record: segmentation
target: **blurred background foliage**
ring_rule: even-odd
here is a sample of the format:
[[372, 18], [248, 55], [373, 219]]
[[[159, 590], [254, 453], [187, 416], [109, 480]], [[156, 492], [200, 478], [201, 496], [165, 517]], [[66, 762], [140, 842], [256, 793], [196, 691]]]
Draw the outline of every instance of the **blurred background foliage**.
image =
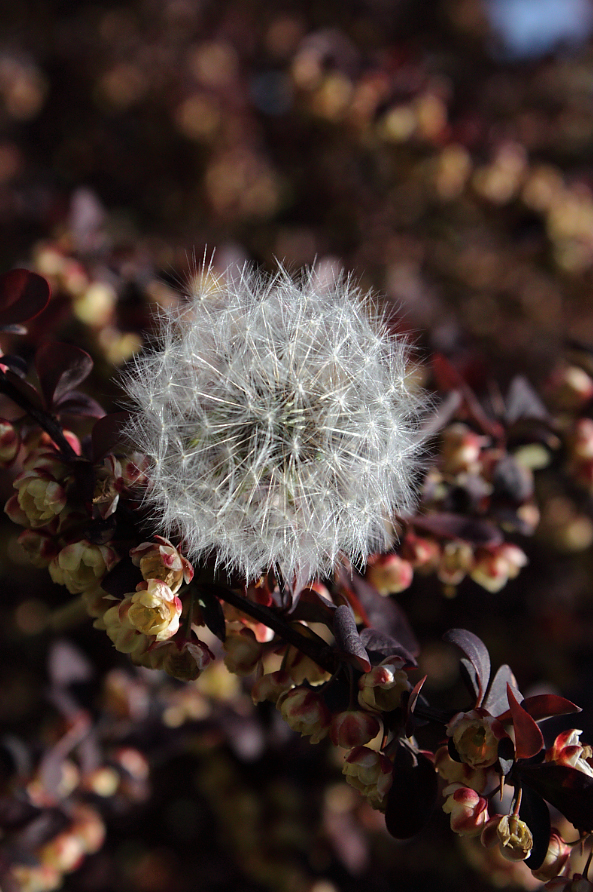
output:
[[[249, 258], [271, 269], [278, 257], [291, 268], [314, 263], [343, 266], [393, 302], [424, 357], [444, 352], [477, 390], [504, 388], [518, 371], [542, 388], [572, 338], [593, 345], [593, 8], [588, 0], [225, 0], [130, 0], [123, 2], [20, 0], [0, 12], [0, 269], [27, 265], [50, 278], [54, 303], [24, 342], [26, 354], [44, 335], [77, 342], [95, 356], [94, 394], [112, 409], [118, 391], [108, 378], [140, 346], [151, 306], [175, 301], [207, 250], [221, 269]], [[499, 885], [527, 882], [514, 868], [485, 864], [486, 851], [463, 858], [453, 846], [445, 817], [436, 814], [425, 837], [401, 846], [383, 834], [381, 817], [365, 808], [344, 785], [327, 749], [296, 741], [266, 713], [262, 730], [236, 680], [216, 671], [191, 691], [135, 673], [102, 635], [83, 625], [69, 634], [94, 665], [77, 693], [101, 723], [112, 763], [121, 741], [146, 753], [152, 768], [152, 797], [137, 788], [109, 801], [107, 845], [65, 880], [71, 890], [268, 889], [348, 892], [364, 885], [372, 892], [397, 888], [486, 889], [486, 874]], [[445, 700], [458, 702], [456, 657], [439, 640], [445, 627], [464, 626], [485, 637], [495, 663], [510, 662], [524, 691], [550, 685], [590, 710], [582, 725], [592, 740], [593, 601], [591, 590], [591, 496], [569, 493], [556, 475], [538, 484], [543, 521], [538, 536], [525, 547], [531, 564], [499, 594], [490, 595], [468, 580], [449, 601], [438, 585], [419, 579], [400, 598], [424, 646], [423, 665]], [[66, 593], [25, 562], [15, 545], [16, 532], [5, 523], [1, 617], [0, 718], [10, 738], [28, 740], [29, 751], [56, 738], [55, 700], [48, 699], [46, 612], [64, 603]]]

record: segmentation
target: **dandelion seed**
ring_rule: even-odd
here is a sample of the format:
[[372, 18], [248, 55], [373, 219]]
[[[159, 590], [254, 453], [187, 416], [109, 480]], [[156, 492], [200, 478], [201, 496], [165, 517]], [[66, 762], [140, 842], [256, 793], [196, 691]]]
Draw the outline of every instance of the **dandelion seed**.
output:
[[168, 313], [161, 322], [159, 349], [138, 358], [125, 386], [135, 408], [126, 434], [151, 459], [147, 500], [162, 535], [182, 534], [192, 561], [214, 554], [219, 568], [241, 572], [249, 581], [276, 564], [287, 579], [296, 576], [302, 582], [331, 571], [341, 552], [358, 565], [388, 544], [386, 518], [403, 513], [412, 505], [420, 442], [417, 422], [422, 400], [407, 388], [406, 377], [408, 350], [405, 340], [388, 333], [383, 317], [370, 300], [344, 275], [327, 286], [310, 270], [297, 282], [282, 268], [269, 279], [246, 266], [236, 278], [193, 294], [188, 308]]

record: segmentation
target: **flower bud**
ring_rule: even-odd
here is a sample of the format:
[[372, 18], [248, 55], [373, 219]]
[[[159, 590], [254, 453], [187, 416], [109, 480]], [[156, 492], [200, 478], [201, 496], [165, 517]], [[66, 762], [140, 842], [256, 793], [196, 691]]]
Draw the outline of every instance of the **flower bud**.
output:
[[466, 713], [458, 713], [449, 722], [447, 728], [447, 735], [452, 738], [457, 752], [462, 761], [475, 768], [486, 768], [494, 764], [498, 758], [498, 746], [499, 740], [506, 736], [503, 726], [484, 709], [477, 708]]
[[334, 745], [349, 749], [366, 744], [380, 732], [380, 722], [375, 716], [366, 712], [349, 710], [332, 715], [329, 735]]
[[545, 761], [567, 766], [574, 768], [593, 778], [593, 768], [588, 760], [592, 760], [593, 754], [591, 746], [583, 746], [579, 740], [582, 730], [570, 729], [558, 735], [553, 744], [546, 752]]
[[378, 712], [388, 712], [400, 706], [403, 693], [411, 689], [407, 674], [402, 668], [404, 662], [395, 657], [391, 657], [383, 661], [380, 665], [375, 667], [369, 672], [361, 676], [359, 680], [359, 687], [358, 702], [363, 709]]
[[38, 853], [39, 860], [44, 864], [54, 868], [61, 872], [70, 872], [76, 870], [84, 859], [85, 851], [81, 839], [69, 829], [60, 833], [43, 846]]
[[393, 764], [387, 756], [368, 747], [362, 746], [356, 746], [346, 757], [343, 770], [347, 783], [356, 788], [374, 808], [381, 808], [385, 797], [391, 787], [393, 780]]
[[312, 690], [300, 686], [294, 688], [280, 697], [277, 703], [277, 707], [290, 728], [304, 736], [310, 736], [312, 743], [317, 743], [327, 735], [331, 718], [330, 711], [319, 694]]
[[12, 865], [7, 875], [8, 878], [17, 882], [20, 892], [52, 892], [61, 888], [63, 884], [63, 877], [60, 871], [48, 864], [17, 864]]
[[130, 550], [130, 556], [135, 566], [139, 566], [144, 580], [153, 578], [163, 580], [176, 594], [183, 582], [189, 583], [193, 577], [193, 568], [189, 561], [166, 539], [160, 536], [155, 536], [155, 542], [146, 542]]
[[18, 503], [27, 518], [27, 525], [34, 528], [43, 526], [49, 522], [63, 510], [66, 504], [67, 498], [65, 490], [52, 474], [42, 469], [25, 471], [18, 475], [12, 484], [17, 491]]
[[56, 544], [56, 538], [40, 530], [25, 529], [18, 537], [18, 542], [25, 552], [29, 560], [35, 567], [42, 568], [46, 568], [59, 552], [59, 548]]
[[562, 409], [570, 412], [577, 411], [593, 397], [593, 380], [584, 370], [577, 366], [568, 366], [555, 371], [549, 383], [550, 391], [555, 403]]
[[501, 852], [506, 859], [512, 861], [521, 861], [526, 860], [529, 856], [533, 847], [533, 839], [530, 829], [517, 815], [504, 815], [499, 822], [497, 831], [501, 848]]
[[472, 579], [481, 586], [492, 593], [500, 591], [506, 584], [508, 580], [514, 578], [518, 575], [520, 568], [527, 564], [527, 557], [521, 549], [510, 543], [504, 543], [498, 546], [478, 549], [475, 554], [475, 560], [470, 573]]
[[425, 537], [419, 537], [410, 533], [403, 538], [402, 547], [402, 557], [412, 565], [413, 569], [423, 574], [433, 572], [439, 565], [441, 553], [440, 545], [436, 540]]
[[576, 460], [588, 461], [593, 460], [593, 419], [586, 417], [582, 417], [577, 420], [575, 424], [574, 429], [569, 439], [569, 446], [572, 457]]
[[403, 560], [398, 554], [385, 554], [373, 555], [368, 559], [366, 574], [366, 578], [379, 594], [385, 596], [402, 592], [410, 586], [413, 579], [413, 568], [407, 560]]
[[254, 684], [251, 691], [252, 698], [254, 703], [258, 703], [266, 701], [276, 704], [280, 696], [292, 688], [294, 684], [288, 670], [278, 670], [274, 672], [262, 675]]
[[79, 840], [85, 853], [88, 854], [93, 854], [99, 850], [102, 846], [105, 838], [105, 826], [98, 812], [93, 808], [85, 804], [77, 803], [74, 807], [72, 814], [73, 821], [72, 832]]
[[49, 565], [49, 572], [53, 581], [59, 584], [65, 585], [70, 593], [75, 594], [95, 589], [97, 585], [104, 576], [117, 562], [119, 558], [116, 552], [108, 546], [93, 544], [84, 539], [69, 544], [62, 549]]
[[458, 585], [473, 566], [474, 557], [472, 548], [468, 543], [451, 541], [444, 545], [437, 573], [439, 580], [444, 583], [450, 585]]
[[18, 432], [10, 421], [0, 418], [0, 467], [7, 468], [14, 462], [21, 446], [21, 439]]
[[226, 654], [224, 662], [228, 670], [237, 675], [246, 676], [253, 672], [262, 656], [262, 645], [257, 640], [253, 631], [248, 628], [244, 628], [237, 632], [231, 632], [227, 634], [223, 647]]
[[157, 641], [165, 641], [174, 635], [178, 630], [182, 607], [181, 602], [163, 581], [156, 579], [151, 579], [145, 583], [141, 583], [137, 590], [131, 597], [127, 613], [127, 621], [139, 632], [147, 636], [154, 636]]
[[151, 642], [147, 637], [132, 626], [127, 619], [128, 610], [132, 599], [128, 597], [123, 601], [116, 604], [105, 612], [102, 619], [102, 623], [105, 627], [105, 631], [119, 652], [133, 655], [145, 653]]
[[452, 784], [444, 789], [444, 793], [447, 797], [442, 807], [444, 812], [450, 815], [450, 824], [453, 831], [461, 835], [476, 836], [480, 834], [488, 819], [488, 807], [487, 800], [479, 795], [476, 791], [459, 784]]
[[182, 681], [192, 681], [197, 679], [205, 668], [214, 660], [214, 656], [205, 643], [197, 639], [190, 641], [184, 641], [179, 644], [175, 641], [167, 641], [146, 654], [151, 668], [162, 670], [172, 677]]
[[450, 757], [447, 746], [441, 746], [435, 754], [434, 764], [439, 776], [449, 784], [456, 783], [466, 786], [480, 793], [485, 789], [488, 781], [488, 774], [487, 769], [477, 769], [464, 762], [458, 762]]
[[542, 881], [550, 880], [556, 877], [564, 868], [570, 855], [571, 849], [564, 841], [558, 831], [554, 828], [552, 828], [547, 852], [544, 861], [538, 869], [533, 871], [534, 877]]
[[479, 469], [479, 460], [482, 449], [488, 442], [487, 438], [479, 435], [463, 424], [455, 423], [446, 428], [443, 432], [443, 443], [441, 449], [442, 471], [447, 474], [456, 474], [469, 471], [475, 471]]

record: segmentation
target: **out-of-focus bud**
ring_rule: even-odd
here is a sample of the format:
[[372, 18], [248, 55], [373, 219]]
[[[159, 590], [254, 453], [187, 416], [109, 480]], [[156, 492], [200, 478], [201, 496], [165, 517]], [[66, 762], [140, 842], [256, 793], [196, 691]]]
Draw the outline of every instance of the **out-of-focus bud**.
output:
[[184, 641], [179, 644], [175, 641], [167, 641], [146, 654], [151, 667], [164, 671], [169, 675], [181, 681], [192, 681], [197, 679], [205, 668], [214, 660], [214, 656], [205, 643], [197, 639], [192, 641]]
[[62, 887], [63, 883], [63, 877], [61, 872], [48, 864], [33, 865], [19, 864], [15, 864], [10, 868], [9, 877], [17, 882], [20, 892], [52, 892]]
[[61, 872], [70, 872], [78, 868], [84, 859], [85, 851], [81, 839], [69, 829], [59, 834], [43, 846], [38, 853], [39, 860], [44, 864], [54, 868]]
[[434, 763], [439, 776], [449, 784], [457, 783], [471, 788], [479, 793], [483, 792], [486, 787], [488, 780], [488, 774], [487, 769], [477, 769], [464, 762], [458, 762], [452, 759], [446, 746], [442, 746], [436, 751]]
[[137, 591], [131, 596], [129, 606], [127, 610], [127, 621], [139, 632], [147, 636], [153, 637], [158, 641], [166, 641], [178, 632], [182, 606], [181, 602], [166, 584], [158, 579], [150, 579], [137, 587]]
[[480, 466], [479, 460], [482, 449], [489, 442], [486, 437], [479, 435], [463, 424], [455, 423], [446, 428], [443, 432], [443, 443], [441, 449], [442, 471], [447, 474], [458, 474], [462, 472], [478, 471]]
[[119, 558], [116, 552], [111, 547], [104, 545], [96, 545], [86, 540], [80, 540], [64, 547], [49, 565], [49, 572], [53, 581], [59, 584], [65, 585], [70, 593], [75, 594], [96, 589], [97, 585], [104, 576], [117, 562]]
[[146, 485], [148, 478], [147, 474], [150, 464], [148, 457], [144, 453], [134, 452], [122, 461], [122, 475], [125, 485], [129, 488]]
[[367, 565], [366, 578], [379, 594], [385, 596], [401, 592], [409, 587], [413, 579], [413, 567], [407, 560], [403, 560], [399, 555], [392, 553], [372, 555], [369, 559]]
[[412, 689], [407, 674], [403, 669], [403, 661], [395, 657], [385, 659], [381, 664], [361, 676], [359, 680], [359, 687], [358, 702], [363, 709], [375, 712], [388, 712], [398, 707], [401, 703], [402, 694]]
[[497, 831], [501, 848], [501, 852], [506, 859], [512, 861], [521, 861], [526, 860], [529, 856], [533, 847], [533, 838], [530, 830], [526, 823], [516, 815], [504, 815], [499, 822]]
[[393, 764], [387, 756], [368, 747], [362, 746], [357, 746], [347, 755], [343, 768], [343, 773], [348, 783], [359, 791], [373, 807], [381, 809], [384, 804], [384, 798], [391, 788], [393, 781]]
[[526, 556], [520, 548], [510, 543], [504, 543], [498, 546], [478, 548], [475, 554], [475, 561], [470, 573], [472, 579], [481, 586], [492, 593], [500, 591], [506, 584], [508, 580], [516, 577], [522, 567], [526, 565], [528, 561]]
[[247, 676], [253, 672], [261, 658], [263, 652], [261, 643], [257, 641], [254, 632], [248, 628], [244, 628], [237, 632], [228, 632], [223, 646], [225, 651], [224, 662], [228, 670], [236, 675]]
[[374, 738], [379, 732], [381, 727], [379, 721], [375, 716], [366, 712], [351, 710], [332, 715], [329, 735], [334, 745], [347, 749], [366, 744]]
[[59, 548], [54, 537], [40, 530], [25, 529], [18, 537], [18, 542], [26, 553], [29, 560], [35, 567], [42, 568], [48, 567], [52, 559], [56, 557], [59, 552]]
[[86, 854], [92, 854], [98, 851], [103, 845], [106, 831], [105, 826], [100, 816], [95, 809], [88, 805], [80, 803], [75, 803], [72, 813], [73, 824], [72, 827], [72, 833], [77, 836]]
[[252, 698], [254, 703], [258, 703], [268, 701], [276, 704], [280, 696], [285, 693], [293, 687], [293, 681], [288, 671], [284, 670], [278, 670], [274, 672], [266, 674], [260, 677], [254, 684], [251, 691]]
[[572, 457], [576, 460], [588, 461], [593, 460], [593, 419], [586, 417], [577, 419], [574, 428], [569, 437], [569, 446]]
[[7, 468], [13, 463], [17, 455], [21, 445], [21, 439], [18, 432], [10, 421], [0, 418], [0, 467]]
[[471, 547], [468, 543], [451, 541], [445, 544], [443, 548], [437, 574], [440, 581], [448, 585], [458, 585], [472, 568], [474, 559], [473, 551]]
[[41, 469], [37, 469], [22, 472], [14, 481], [13, 485], [17, 490], [17, 497], [19, 505], [27, 519], [27, 525], [34, 528], [43, 526], [48, 523], [62, 511], [66, 505], [67, 499], [66, 492], [60, 483], [48, 471]]
[[502, 724], [484, 709], [477, 708], [466, 713], [460, 712], [451, 719], [447, 727], [447, 735], [452, 738], [457, 752], [462, 761], [475, 768], [486, 768], [494, 764], [498, 758], [498, 744], [501, 739], [507, 736]]
[[551, 831], [548, 849], [544, 860], [542, 864], [538, 869], [533, 871], [534, 877], [542, 881], [554, 879], [564, 868], [570, 855], [571, 849], [564, 841], [559, 832], [553, 827]]
[[439, 543], [436, 540], [425, 537], [418, 537], [413, 534], [407, 534], [403, 540], [402, 545], [402, 557], [412, 565], [413, 569], [422, 574], [426, 574], [435, 571], [439, 564], [441, 557], [441, 551]]
[[583, 746], [578, 739], [583, 731], [576, 729], [570, 729], [558, 735], [553, 744], [546, 752], [545, 761], [572, 767], [593, 778], [593, 768], [588, 760], [593, 759], [593, 752], [591, 746]]
[[304, 736], [309, 736], [312, 744], [322, 740], [328, 733], [331, 718], [331, 714], [327, 706], [319, 694], [312, 690], [300, 686], [292, 689], [280, 697], [277, 702], [277, 707], [290, 728]]
[[450, 815], [450, 824], [453, 831], [461, 835], [476, 836], [480, 834], [489, 817], [488, 813], [487, 800], [472, 789], [458, 784], [452, 784], [443, 791], [447, 798], [443, 806], [443, 811]]
[[191, 564], [173, 545], [170, 541], [160, 536], [155, 536], [155, 542], [146, 542], [130, 550], [130, 556], [135, 566], [139, 567], [144, 580], [153, 579], [160, 579], [168, 585], [173, 592], [177, 592], [183, 583], [189, 583], [193, 577], [194, 571]]
[[577, 366], [567, 366], [556, 371], [551, 378], [548, 387], [554, 403], [561, 409], [572, 412], [578, 410], [593, 397], [593, 380], [584, 370]]

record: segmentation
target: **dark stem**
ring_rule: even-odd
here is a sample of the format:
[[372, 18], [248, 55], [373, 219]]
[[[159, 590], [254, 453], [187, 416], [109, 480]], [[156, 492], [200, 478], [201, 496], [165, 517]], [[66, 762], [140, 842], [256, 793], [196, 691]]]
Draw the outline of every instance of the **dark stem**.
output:
[[65, 437], [61, 427], [56, 419], [48, 413], [33, 406], [27, 399], [6, 377], [5, 373], [0, 369], [0, 390], [21, 408], [46, 431], [59, 448], [65, 458], [77, 458], [77, 454]]
[[332, 674], [336, 671], [337, 656], [332, 649], [322, 638], [308, 629], [308, 634], [303, 634], [293, 625], [288, 623], [269, 608], [252, 601], [232, 590], [222, 586], [212, 585], [210, 589], [214, 595], [233, 606], [240, 611], [270, 628], [289, 644], [295, 647], [315, 662], [324, 670]]

